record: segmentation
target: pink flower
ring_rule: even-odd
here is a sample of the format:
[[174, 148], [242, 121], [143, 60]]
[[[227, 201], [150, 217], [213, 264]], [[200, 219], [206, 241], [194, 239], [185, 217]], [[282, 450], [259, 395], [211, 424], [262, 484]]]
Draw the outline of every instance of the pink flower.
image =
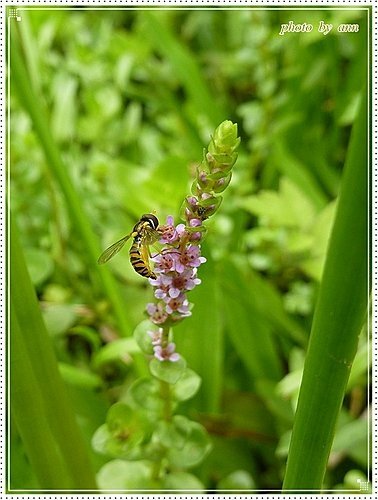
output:
[[[207, 260], [200, 255], [200, 246], [189, 242], [195, 239], [200, 240], [202, 236], [201, 231], [194, 231], [189, 228], [200, 228], [202, 221], [194, 215], [187, 221], [188, 227], [183, 224], [174, 225], [174, 220], [172, 216], [168, 216], [166, 225], [160, 227], [161, 238], [160, 242], [166, 245], [164, 249], [152, 258], [155, 264], [154, 269], [157, 278], [148, 280], [155, 289], [154, 295], [157, 300], [157, 304], [148, 304], [147, 311], [152, 322], [159, 325], [170, 319], [176, 321], [191, 315], [189, 304], [186, 293], [202, 282], [197, 276], [197, 268]], [[189, 197], [188, 203], [197, 207], [198, 200], [194, 197]]]
[[177, 297], [173, 298], [167, 298], [165, 299], [166, 305], [166, 311], [168, 314], [172, 314], [173, 312], [177, 312], [181, 313], [181, 316], [189, 316], [192, 314], [189, 310], [189, 303], [184, 294], [182, 294]]
[[175, 270], [180, 273], [184, 272], [184, 271], [187, 266], [192, 267], [199, 267], [202, 263], [206, 262], [206, 258], [200, 256], [200, 248], [196, 245], [191, 245], [184, 249], [184, 250], [179, 256], [178, 260], [176, 262], [175, 266]]
[[173, 216], [168, 216], [166, 224], [160, 227], [161, 236], [160, 243], [167, 244], [173, 244], [178, 242], [185, 231], [185, 224], [180, 224], [176, 226], [174, 224], [174, 220]]
[[175, 347], [176, 347], [174, 343], [170, 343], [165, 347], [163, 349], [163, 347], [159, 345], [154, 347], [154, 356], [160, 361], [167, 361], [176, 362], [180, 359], [180, 355], [179, 354], [175, 352]]
[[164, 307], [162, 303], [153, 304], [155, 303], [150, 303], [146, 305], [147, 313], [148, 313], [152, 322], [156, 324], [160, 324], [164, 323], [167, 319], [168, 315], [164, 308]]
[[159, 274], [156, 279], [150, 279], [150, 284], [155, 287], [157, 287], [154, 294], [156, 298], [161, 299], [162, 299], [168, 295], [170, 291], [171, 279], [170, 275]]
[[168, 216], [166, 225], [160, 226], [161, 237], [160, 240], [161, 243], [173, 243], [177, 241], [178, 240], [178, 236], [174, 224], [174, 220], [172, 216]]
[[155, 273], [160, 271], [165, 273], [171, 271], [175, 270], [175, 260], [177, 257], [177, 252], [170, 252], [161, 253], [152, 258], [155, 263]]
[[192, 227], [197, 227], [202, 225], [202, 221], [201, 220], [197, 218], [194, 218], [189, 221], [189, 225]]
[[196, 277], [196, 268], [186, 268], [183, 273], [170, 273], [166, 275], [159, 275], [156, 280], [151, 280], [151, 285], [158, 288], [155, 292], [155, 297], [159, 299], [165, 299], [166, 297], [175, 298], [182, 292], [192, 290], [195, 286], [200, 284], [201, 280]]

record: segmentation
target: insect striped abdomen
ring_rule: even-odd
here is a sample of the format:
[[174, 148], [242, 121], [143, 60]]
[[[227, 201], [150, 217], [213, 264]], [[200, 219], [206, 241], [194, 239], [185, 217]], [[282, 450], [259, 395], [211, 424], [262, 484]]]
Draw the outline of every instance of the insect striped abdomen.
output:
[[135, 271], [139, 274], [144, 277], [156, 279], [156, 275], [150, 270], [149, 266], [148, 257], [144, 258], [141, 251], [141, 245], [140, 238], [137, 236], [134, 240], [129, 252], [130, 257], [130, 261]]

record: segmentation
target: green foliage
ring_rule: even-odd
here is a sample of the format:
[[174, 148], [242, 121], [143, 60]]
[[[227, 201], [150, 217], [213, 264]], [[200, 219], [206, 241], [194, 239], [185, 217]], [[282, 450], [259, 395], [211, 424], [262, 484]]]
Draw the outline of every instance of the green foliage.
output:
[[98, 475], [99, 488], [103, 491], [111, 491], [145, 490], [154, 489], [158, 486], [157, 482], [150, 479], [151, 475], [151, 465], [146, 461], [129, 461], [115, 459], [103, 466]]
[[173, 363], [169, 361], [158, 361], [156, 358], [152, 359], [149, 365], [152, 375], [162, 381], [166, 382], [170, 384], [174, 384], [182, 377], [184, 372], [186, 368], [186, 361], [181, 357], [179, 361]]
[[222, 479], [217, 485], [219, 490], [253, 490], [256, 486], [253, 479], [250, 474], [246, 471], [241, 470], [237, 470]]
[[[363, 95], [367, 32], [366, 10], [324, 9], [301, 10], [241, 9], [112, 10], [114, 9], [23, 9], [21, 22], [10, 19], [10, 205], [19, 230], [20, 251], [11, 248], [11, 385], [10, 488], [42, 489], [46, 484], [64, 490], [94, 485], [91, 465], [95, 471], [101, 491], [196, 490], [281, 490], [304, 366], [301, 406], [309, 407], [312, 419], [342, 410], [325, 447], [331, 452], [329, 462], [314, 456], [309, 470], [301, 454], [320, 451], [318, 435], [313, 444], [295, 430], [286, 485], [303, 487], [312, 471], [324, 473], [323, 490], [356, 490], [370, 475], [367, 451], [369, 339], [356, 306], [366, 308], [366, 299], [357, 291], [357, 283], [364, 278], [362, 234], [354, 222], [367, 223], [363, 204], [349, 204], [340, 222], [341, 198], [346, 194], [341, 182], [350, 135]], [[105, 267], [95, 264], [101, 250], [128, 233], [142, 214], [155, 210], [161, 224], [170, 213], [178, 219], [183, 198], [190, 193], [197, 172], [205, 169], [214, 194], [223, 201], [216, 215], [206, 222], [207, 234], [201, 250], [207, 261], [197, 272], [203, 283], [190, 293], [192, 316], [173, 328], [177, 350], [182, 356], [181, 363], [148, 361], [153, 351], [147, 332], [154, 328], [145, 318], [145, 306], [153, 296], [147, 281], [133, 271], [126, 248]], [[241, 140], [237, 165], [221, 184], [200, 153], [220, 122], [237, 123]], [[312, 338], [308, 347], [311, 328], [326, 332], [330, 349], [311, 362]], [[364, 141], [362, 136], [352, 162], [360, 169], [351, 188], [356, 194], [363, 187]], [[278, 35], [281, 23], [313, 23], [313, 32]], [[42, 315], [19, 267], [22, 252], [38, 299]], [[316, 388], [328, 394], [317, 378], [335, 381], [330, 396], [315, 404]], [[336, 25], [348, 22], [360, 24], [359, 33], [337, 33]], [[326, 37], [316, 31], [320, 19], [336, 26]], [[354, 344], [344, 363], [337, 353], [350, 342]], [[337, 253], [330, 237], [333, 224], [340, 238]], [[202, 201], [211, 214], [215, 200]], [[338, 309], [338, 324], [329, 320]], [[338, 308], [345, 298], [349, 308]], [[81, 433], [75, 426], [75, 413]]]

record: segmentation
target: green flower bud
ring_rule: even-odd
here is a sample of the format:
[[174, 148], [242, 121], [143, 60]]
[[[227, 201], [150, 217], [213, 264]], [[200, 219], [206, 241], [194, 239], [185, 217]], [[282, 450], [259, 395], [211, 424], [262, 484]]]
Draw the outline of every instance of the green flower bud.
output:
[[181, 216], [185, 218], [196, 217], [202, 221], [214, 214], [221, 204], [221, 198], [213, 195], [223, 192], [230, 183], [232, 168], [237, 158], [237, 152], [235, 151], [241, 141], [237, 136], [237, 125], [228, 120], [226, 120], [218, 126], [214, 133], [207, 150], [204, 150], [203, 160], [197, 170], [197, 175], [191, 187], [191, 194], [198, 198], [198, 205], [194, 207], [184, 203], [181, 209]]
[[210, 192], [212, 189], [213, 183], [208, 173], [202, 170], [200, 171], [198, 168], [197, 173], [197, 181], [198, 185], [202, 188], [203, 191]]
[[208, 218], [209, 217], [215, 213], [218, 209], [222, 201], [222, 197], [220, 196], [214, 197], [216, 196], [209, 196], [209, 197], [205, 199], [200, 201], [199, 204], [200, 210], [202, 214], [202, 219]]
[[210, 153], [220, 154], [218, 153], [232, 154], [240, 144], [240, 138], [237, 137], [237, 124], [233, 124], [231, 121], [227, 120], [222, 122], [215, 131], [211, 142], [208, 149]]
[[232, 172], [231, 172], [225, 177], [223, 177], [219, 179], [214, 183], [213, 190], [215, 193], [219, 193], [224, 191], [226, 189], [230, 182], [232, 177]]

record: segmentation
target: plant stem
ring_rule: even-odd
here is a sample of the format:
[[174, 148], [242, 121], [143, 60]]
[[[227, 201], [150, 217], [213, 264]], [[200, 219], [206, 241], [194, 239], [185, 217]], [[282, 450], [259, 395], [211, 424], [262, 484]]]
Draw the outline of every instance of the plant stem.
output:
[[[171, 392], [169, 383], [164, 381], [160, 380], [160, 394], [162, 399], [164, 403], [163, 412], [163, 416], [164, 420], [168, 422], [172, 419], [172, 415]], [[163, 326], [162, 341], [162, 348], [166, 348], [169, 342], [169, 336], [170, 328], [166, 326]]]
[[368, 224], [367, 209], [368, 194], [367, 189], [368, 168], [367, 153], [367, 105], [365, 92], [353, 130], [346, 162], [336, 217], [330, 241], [318, 301], [315, 312], [309, 346], [307, 354], [289, 453], [286, 473], [283, 486], [284, 490], [320, 490], [321, 488], [334, 435], [336, 422], [342, 402], [352, 363], [357, 349], [358, 337], [366, 317], [368, 292], [367, 233]]
[[171, 420], [172, 416], [171, 394], [170, 389], [170, 384], [164, 381], [160, 381], [160, 391], [161, 397], [164, 403], [163, 412], [163, 416], [164, 420], [168, 422]]

